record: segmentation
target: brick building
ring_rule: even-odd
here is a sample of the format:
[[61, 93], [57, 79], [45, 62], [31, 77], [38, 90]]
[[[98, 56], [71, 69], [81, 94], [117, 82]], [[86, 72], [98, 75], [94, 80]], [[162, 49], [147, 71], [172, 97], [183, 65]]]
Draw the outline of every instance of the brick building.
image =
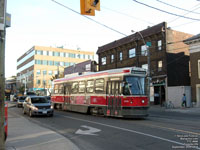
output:
[[148, 69], [147, 58], [147, 49], [146, 42], [150, 42], [152, 44], [149, 48], [150, 56], [149, 54], [150, 62], [150, 67], [151, 85], [150, 89], [151, 93], [151, 102], [155, 104], [162, 104], [167, 99], [167, 87], [172, 86], [186, 86], [190, 85], [189, 68], [189, 53], [188, 46], [182, 42], [193, 35], [173, 30], [167, 27], [167, 23], [164, 22], [136, 33], [118, 40], [112, 42], [98, 48], [97, 53], [99, 57], [99, 69], [100, 71], [117, 68], [127, 67], [134, 66]]
[[184, 42], [189, 45], [190, 57], [191, 74], [191, 80], [192, 96], [192, 102], [196, 103], [196, 106], [200, 107], [200, 34], [198, 34], [190, 38], [185, 40]]
[[94, 72], [98, 71], [97, 65], [96, 61], [88, 60], [80, 63], [78, 63], [76, 64], [65, 68], [64, 71], [64, 75], [66, 75], [76, 73], [80, 73], [80, 74], [84, 72]]

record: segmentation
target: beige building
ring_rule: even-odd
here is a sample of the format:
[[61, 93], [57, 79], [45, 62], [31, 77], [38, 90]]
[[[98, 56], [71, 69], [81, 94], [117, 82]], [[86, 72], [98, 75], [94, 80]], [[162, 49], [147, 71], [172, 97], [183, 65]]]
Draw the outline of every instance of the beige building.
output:
[[51, 80], [53, 76], [64, 73], [63, 72], [65, 67], [71, 66], [84, 61], [89, 60], [93, 60], [94, 58], [94, 53], [92, 52], [87, 51], [73, 50], [61, 48], [45, 47], [38, 46], [34, 46], [23, 55], [17, 59], [17, 86], [18, 88], [23, 87], [28, 91], [34, 91], [39, 92], [43, 91], [43, 93], [45, 93], [49, 91], [52, 87], [52, 82]]

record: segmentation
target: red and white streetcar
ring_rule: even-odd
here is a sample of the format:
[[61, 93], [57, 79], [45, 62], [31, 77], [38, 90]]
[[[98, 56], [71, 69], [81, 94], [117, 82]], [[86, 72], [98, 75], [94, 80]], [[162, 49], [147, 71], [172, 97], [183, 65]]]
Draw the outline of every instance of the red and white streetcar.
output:
[[134, 67], [125, 68], [115, 69], [105, 71], [95, 72], [86, 73], [82, 75], [69, 75], [59, 79], [54, 80], [54, 89], [51, 97], [54, 108], [72, 111], [85, 113], [98, 114], [108, 116], [120, 117], [133, 118], [144, 117], [148, 116], [149, 101], [146, 92], [146, 70], [141, 68]]

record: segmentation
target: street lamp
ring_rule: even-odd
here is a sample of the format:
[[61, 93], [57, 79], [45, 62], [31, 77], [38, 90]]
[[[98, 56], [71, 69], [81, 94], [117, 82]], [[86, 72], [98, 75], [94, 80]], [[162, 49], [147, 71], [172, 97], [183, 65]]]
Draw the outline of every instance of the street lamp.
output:
[[149, 47], [151, 46], [151, 42], [145, 42], [144, 38], [140, 31], [136, 32], [133, 30], [131, 30], [132, 33], [136, 33], [139, 34], [139, 35], [141, 38], [146, 48], [147, 52], [147, 62], [148, 66], [147, 73], [148, 87], [147, 85], [148, 90], [147, 88], [148, 93], [149, 101], [150, 99], [150, 82], [151, 80], [150, 75], [151, 77], [150, 72], [150, 52]]

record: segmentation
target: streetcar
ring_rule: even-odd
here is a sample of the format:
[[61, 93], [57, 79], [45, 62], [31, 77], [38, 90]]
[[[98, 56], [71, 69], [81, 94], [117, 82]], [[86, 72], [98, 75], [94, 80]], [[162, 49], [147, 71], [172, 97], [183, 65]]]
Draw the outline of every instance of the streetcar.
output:
[[128, 68], [113, 69], [104, 71], [96, 72], [83, 73], [82, 75], [74, 74], [70, 75], [66, 75], [65, 78], [62, 78], [54, 80], [54, 86], [53, 91], [51, 96], [52, 104], [55, 109], [60, 109], [70, 111], [108, 116], [130, 118], [142, 118], [148, 116], [149, 100], [147, 96], [147, 85], [146, 87], [147, 79], [147, 74], [145, 69], [136, 67], [126, 67]]

